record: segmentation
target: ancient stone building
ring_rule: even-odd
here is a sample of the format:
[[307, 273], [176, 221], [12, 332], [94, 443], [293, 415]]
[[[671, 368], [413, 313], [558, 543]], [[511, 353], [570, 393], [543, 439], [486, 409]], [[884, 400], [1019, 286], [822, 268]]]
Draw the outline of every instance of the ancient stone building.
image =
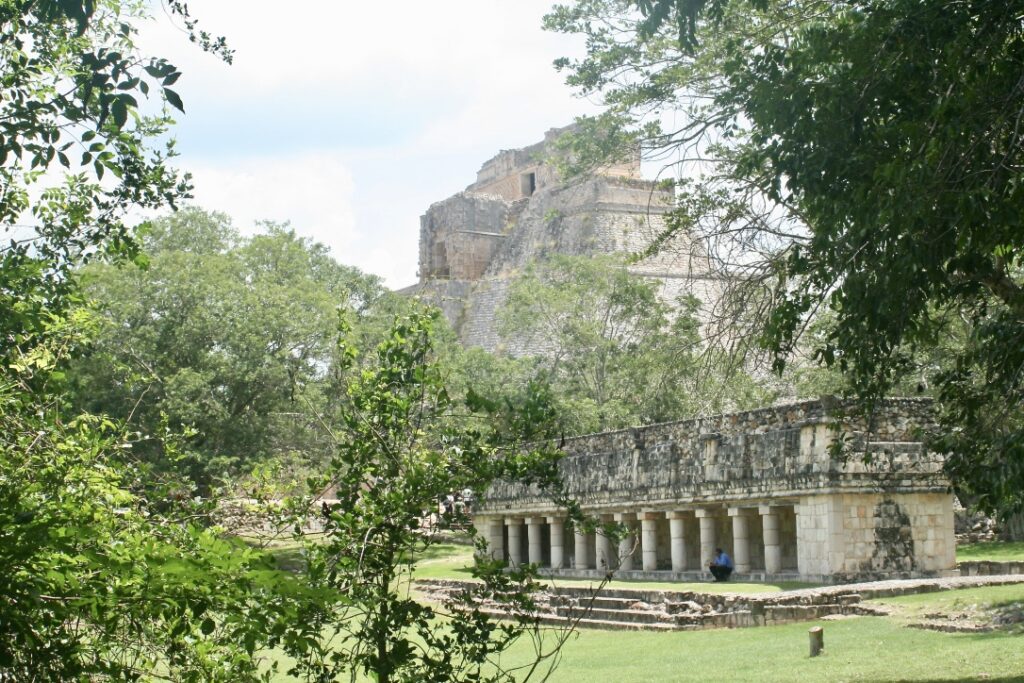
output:
[[[944, 575], [955, 569], [953, 498], [939, 457], [924, 450], [914, 435], [914, 428], [930, 420], [930, 403], [919, 399], [892, 399], [879, 406], [872, 425], [836, 422], [826, 401], [815, 401], [586, 436], [569, 440], [561, 470], [570, 496], [579, 502], [586, 513], [604, 522], [621, 522], [629, 532], [616, 544], [604, 533], [574, 531], [565, 514], [540, 491], [509, 484], [496, 485], [474, 513], [474, 525], [484, 535], [494, 556], [518, 564], [529, 560], [557, 574], [599, 576], [614, 568], [620, 578], [693, 579], [703, 574], [716, 546], [721, 546], [734, 558], [737, 574], [751, 578], [798, 578], [815, 582]], [[850, 459], [836, 459], [828, 448], [839, 433], [849, 439]]]
[[[549, 130], [542, 142], [522, 149], [503, 151], [480, 167], [476, 181], [464, 191], [432, 205], [421, 219], [419, 269], [420, 282], [402, 293], [418, 295], [440, 307], [466, 344], [494, 350], [500, 346], [495, 316], [507, 294], [509, 285], [528, 264], [551, 254], [585, 255], [600, 253], [632, 253], [642, 251], [664, 228], [664, 215], [672, 203], [671, 193], [640, 177], [640, 155], [572, 182], [561, 181], [551, 160], [556, 153], [554, 142], [566, 129]], [[633, 273], [660, 281], [662, 297], [673, 299], [685, 291], [707, 302], [717, 297], [718, 283], [691, 250], [679, 249], [649, 258], [629, 267]], [[531, 350], [523, 348], [510, 348], [514, 352]]]
[[[810, 402], [569, 439], [562, 469], [571, 495], [602, 522], [620, 522], [628, 532], [619, 544], [604, 534], [573, 530], [565, 515], [540, 492], [506, 484], [490, 490], [474, 518], [495, 556], [513, 563], [536, 562], [556, 574], [601, 575], [613, 568], [623, 577], [692, 578], [702, 575], [715, 547], [722, 546], [735, 558], [737, 574], [822, 581], [943, 574], [954, 569], [953, 499], [938, 458], [924, 451], [913, 435], [913, 427], [929, 420], [927, 402], [894, 399], [879, 407], [874, 425], [837, 424], [821, 402]], [[440, 306], [465, 344], [499, 349], [496, 316], [511, 284], [530, 263], [552, 254], [638, 253], [663, 231], [673, 196], [657, 184], [641, 178], [639, 156], [572, 182], [561, 181], [551, 161], [561, 129], [549, 131], [542, 142], [523, 149], [502, 152], [485, 163], [468, 189], [431, 206], [421, 218], [419, 284], [405, 290]], [[629, 267], [636, 276], [657, 279], [666, 300], [689, 292], [712, 307], [722, 287], [694, 246], [683, 242]], [[839, 433], [852, 435], [851, 450], [873, 454], [869, 465], [857, 456], [845, 462], [832, 458], [828, 446]], [[537, 351], [512, 340], [506, 350], [514, 354]]]

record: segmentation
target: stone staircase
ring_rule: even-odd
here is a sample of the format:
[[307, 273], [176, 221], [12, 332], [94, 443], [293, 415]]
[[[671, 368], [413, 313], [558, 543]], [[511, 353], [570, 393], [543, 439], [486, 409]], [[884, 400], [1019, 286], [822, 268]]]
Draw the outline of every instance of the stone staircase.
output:
[[[537, 611], [517, 617], [553, 626], [626, 630], [690, 630], [762, 626], [812, 620], [833, 615], [885, 616], [887, 609], [863, 602], [871, 599], [983, 586], [1018, 584], [1024, 583], [1024, 572], [1010, 575], [970, 576], [878, 581], [768, 593], [743, 594], [727, 593], [714, 594], [691, 591], [664, 591], [605, 587], [598, 592], [584, 587], [557, 586], [541, 592], [536, 599]], [[441, 602], [473, 586], [473, 582], [446, 580], [416, 580], [417, 589], [428, 599]], [[498, 605], [481, 604], [482, 610], [498, 618], [511, 618]]]
[[[815, 619], [825, 616], [839, 614], [876, 615], [882, 613], [861, 603], [861, 596], [855, 592], [829, 591], [821, 593], [801, 591], [791, 593], [733, 594], [709, 594], [687, 591], [650, 591], [633, 589], [605, 588], [596, 593], [589, 588], [563, 586], [545, 591], [536, 598], [537, 608], [535, 613], [520, 616], [548, 625], [573, 625], [584, 628], [596, 628], [612, 630], [691, 630], [759, 626]], [[430, 599], [442, 601], [468, 587], [464, 582], [436, 580], [419, 580], [416, 585]], [[508, 617], [498, 605], [480, 605], [485, 612], [497, 617]]]

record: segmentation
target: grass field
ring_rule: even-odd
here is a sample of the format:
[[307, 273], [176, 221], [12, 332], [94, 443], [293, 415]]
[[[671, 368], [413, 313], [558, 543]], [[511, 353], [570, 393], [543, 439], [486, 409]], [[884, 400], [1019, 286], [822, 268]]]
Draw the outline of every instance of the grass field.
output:
[[[661, 683], [680, 681], [966, 681], [1024, 681], [1024, 636], [1001, 633], [973, 634], [949, 634], [908, 628], [889, 618], [862, 617], [831, 621], [821, 621], [762, 628], [666, 633], [636, 633], [585, 631], [564, 646], [561, 663], [550, 679], [550, 683], [585, 683], [657, 681]], [[825, 653], [819, 658], [808, 657], [808, 628], [816, 625], [825, 628]]]
[[993, 541], [958, 546], [956, 552], [958, 561], [1024, 561], [1024, 542], [1005, 542]]
[[[911, 681], [925, 683], [944, 681], [1024, 681], [1024, 636], [1018, 631], [971, 634], [948, 634], [905, 627], [905, 613], [889, 617], [859, 617], [756, 628], [663, 633], [585, 630], [571, 636], [562, 649], [560, 663], [548, 683], [669, 683], [689, 681], [794, 681], [803, 683], [815, 681]], [[1024, 586], [1017, 585], [908, 596], [880, 601], [921, 614], [966, 604], [996, 606], [1012, 601], [1024, 602]], [[814, 660], [808, 656], [808, 628], [822, 625], [825, 635], [825, 652]], [[532, 647], [525, 642], [501, 660], [505, 668], [527, 663]], [[277, 682], [293, 680], [281, 675]]]
[[[876, 601], [888, 605], [894, 614], [887, 617], [859, 617], [756, 628], [663, 633], [586, 630], [572, 635], [561, 651], [561, 663], [548, 679], [549, 683], [664, 683], [719, 680], [739, 682], [752, 681], [913, 681], [923, 683], [970, 681], [1024, 682], [1024, 630], [1020, 627], [986, 633], [954, 634], [909, 628], [907, 624], [941, 612], [977, 616], [1024, 604], [1024, 584], [904, 596]], [[432, 547], [417, 563], [415, 578], [471, 578], [467, 569], [473, 549], [463, 545], [442, 544]], [[710, 584], [643, 583], [636, 586], [655, 589], [755, 591], [780, 590], [789, 586], [766, 586], [762, 584]], [[808, 655], [808, 628], [818, 625], [825, 629], [825, 654], [812, 660]], [[503, 667], [529, 662], [532, 646], [524, 642], [502, 660]], [[1019, 550], [1000, 551], [994, 554], [1011, 555]], [[293, 679], [282, 676], [274, 680], [285, 682]], [[614, 582], [615, 587], [629, 582]]]
[[[605, 683], [655, 681], [662, 683], [713, 680], [744, 681], [916, 681], [924, 683], [943, 681], [1024, 681], [1024, 636], [1020, 628], [981, 634], [953, 634], [909, 628], [905, 624], [917, 617], [938, 612], [972, 609], [974, 613], [1024, 603], [1024, 584], [905, 596], [877, 601], [897, 610], [892, 617], [858, 617], [758, 628], [665, 633], [581, 631], [563, 647], [561, 663], [549, 679], [550, 683]], [[808, 628], [821, 625], [825, 632], [825, 653], [812, 660], [808, 654]], [[516, 664], [514, 656], [505, 663]]]

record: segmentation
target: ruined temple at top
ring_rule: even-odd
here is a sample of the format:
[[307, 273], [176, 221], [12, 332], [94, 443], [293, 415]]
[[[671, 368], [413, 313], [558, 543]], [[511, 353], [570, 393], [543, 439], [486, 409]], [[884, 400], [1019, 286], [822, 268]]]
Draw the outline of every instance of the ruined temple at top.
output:
[[[553, 254], [581, 255], [642, 252], [665, 228], [665, 215], [672, 207], [673, 194], [655, 182], [642, 179], [639, 149], [632, 157], [570, 181], [561, 180], [552, 160], [558, 157], [555, 142], [567, 129], [548, 130], [542, 142], [520, 149], [502, 151], [482, 165], [475, 182], [460, 193], [431, 205], [421, 219], [419, 267], [419, 283], [403, 291], [418, 295], [440, 307], [465, 344], [494, 351], [501, 345], [494, 316], [506, 297], [509, 285], [530, 263]], [[688, 292], [707, 304], [715, 300], [718, 287], [706, 264], [686, 245], [678, 245], [629, 266], [630, 272], [661, 282], [660, 295], [667, 300]], [[512, 340], [512, 353], [530, 352]]]

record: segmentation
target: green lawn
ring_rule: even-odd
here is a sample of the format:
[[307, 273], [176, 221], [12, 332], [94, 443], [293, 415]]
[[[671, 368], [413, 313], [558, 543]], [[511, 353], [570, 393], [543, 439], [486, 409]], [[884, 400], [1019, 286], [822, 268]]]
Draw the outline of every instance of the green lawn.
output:
[[[547, 681], [551, 683], [635, 683], [719, 680], [738, 681], [917, 681], [921, 682], [958, 681], [1024, 681], [1024, 630], [1021, 626], [991, 633], [952, 634], [909, 628], [905, 624], [935, 613], [960, 613], [976, 616], [1024, 603], [1024, 584], [918, 594], [875, 601], [890, 605], [895, 614], [888, 617], [860, 617], [757, 628], [662, 633], [585, 630], [572, 635], [561, 651], [560, 665]], [[414, 577], [468, 579], [473, 550], [467, 546], [447, 543], [434, 546], [418, 560]], [[752, 592], [790, 588], [757, 584], [685, 584], [612, 581], [612, 587], [626, 586], [650, 589]], [[825, 654], [812, 660], [808, 655], [808, 628], [817, 625], [825, 629]], [[502, 664], [508, 667], [527, 662], [533, 650], [532, 644], [524, 642], [505, 657]], [[590, 582], [558, 581], [561, 585]], [[293, 680], [281, 675], [277, 681]]]
[[1024, 603], [1024, 584], [1010, 584], [1006, 585], [959, 589], [959, 590], [923, 593], [886, 598], [871, 601], [925, 611], [946, 611], [958, 609], [967, 605], [988, 608], [994, 608], [1009, 603]]
[[[943, 681], [1024, 681], [1024, 635], [1002, 632], [975, 634], [951, 634], [907, 628], [900, 619], [885, 617], [859, 617], [756, 628], [662, 633], [585, 630], [571, 636], [561, 651], [561, 662], [548, 680], [552, 683], [669, 683], [687, 681], [858, 681], [912, 681], [932, 683]], [[975, 589], [892, 598], [885, 602], [909, 605], [924, 612], [955, 605], [958, 600], [997, 606], [1013, 598], [1024, 600], [1024, 586]], [[824, 655], [813, 659], [808, 656], [808, 628], [822, 625], [825, 633]], [[501, 660], [505, 668], [524, 664], [532, 651], [532, 643], [523, 643]], [[281, 675], [276, 682], [294, 680]]]
[[[564, 646], [560, 665], [548, 681], [552, 683], [718, 681], [1024, 681], [1024, 636], [1001, 633], [973, 634], [950, 634], [907, 628], [888, 618], [860, 617], [833, 621], [829, 620], [772, 627], [691, 632], [651, 633], [584, 631]], [[808, 655], [808, 628], [816, 625], [825, 628], [825, 654], [812, 660]]]
[[467, 545], [440, 543], [431, 546], [417, 558], [414, 577], [418, 579], [447, 579], [468, 580], [472, 578], [469, 567], [473, 565], [473, 548]]
[[983, 542], [958, 546], [956, 550], [957, 561], [1024, 561], [1024, 542], [1005, 542], [995, 541], [993, 542]]
[[[552, 683], [623, 683], [718, 680], [741, 681], [981, 681], [1024, 681], [1024, 627], [988, 633], [952, 634], [909, 628], [905, 624], [938, 613], [956, 613], [974, 617], [1024, 604], [1024, 584], [928, 593], [877, 600], [895, 610], [890, 617], [861, 617], [758, 628], [665, 633], [586, 630], [573, 635], [562, 649], [560, 665], [548, 680]], [[469, 546], [445, 543], [434, 546], [418, 559], [415, 578], [468, 579], [473, 550]], [[728, 583], [691, 584], [613, 581], [611, 587], [625, 586], [649, 589], [751, 592], [780, 590], [798, 586]], [[1024, 559], [1024, 544], [988, 543], [958, 548], [959, 559]], [[808, 655], [808, 629], [816, 624], [825, 628], [825, 655], [812, 660]], [[505, 666], [526, 662], [533, 649], [530, 643], [523, 643], [503, 660]], [[559, 585], [586, 585], [592, 582], [558, 580]]]

